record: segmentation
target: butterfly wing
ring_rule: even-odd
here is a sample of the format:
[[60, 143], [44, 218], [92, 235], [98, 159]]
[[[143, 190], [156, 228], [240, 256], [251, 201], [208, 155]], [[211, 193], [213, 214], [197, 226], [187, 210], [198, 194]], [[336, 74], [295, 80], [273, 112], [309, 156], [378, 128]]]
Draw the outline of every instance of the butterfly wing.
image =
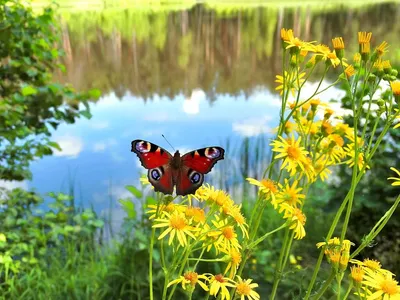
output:
[[172, 194], [174, 185], [173, 180], [173, 176], [171, 168], [170, 163], [172, 156], [169, 152], [162, 148], [150, 142], [142, 140], [134, 140], [131, 144], [131, 151], [137, 154], [141, 162], [142, 166], [148, 170], [148, 177], [149, 181], [153, 186], [155, 190], [161, 192], [165, 194]]
[[207, 147], [192, 151], [182, 156], [181, 161], [182, 166], [177, 175], [176, 184], [176, 191], [177, 195], [182, 195], [193, 194], [202, 184], [204, 180], [204, 175], [211, 171], [216, 162], [224, 158], [224, 149], [220, 147]]

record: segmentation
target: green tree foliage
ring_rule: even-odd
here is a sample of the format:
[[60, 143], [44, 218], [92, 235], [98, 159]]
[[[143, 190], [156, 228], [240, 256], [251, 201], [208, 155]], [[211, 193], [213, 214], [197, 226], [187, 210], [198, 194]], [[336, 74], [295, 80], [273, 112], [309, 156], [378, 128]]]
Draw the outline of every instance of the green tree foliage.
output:
[[[90, 117], [87, 99], [99, 97], [99, 91], [93, 90], [87, 93], [76, 93], [72, 87], [52, 82], [52, 74], [57, 68], [64, 72], [65, 67], [58, 62], [62, 52], [58, 49], [59, 41], [53, 9], [47, 8], [41, 13], [35, 15], [30, 8], [20, 4], [18, 0], [6, 1], [2, 0], [0, 10], [0, 179], [11, 180], [22, 180], [30, 177], [29, 163], [33, 160], [53, 153], [53, 149], [59, 149], [58, 145], [50, 140], [52, 129], [56, 129], [61, 123], [72, 123], [80, 116]], [[80, 104], [85, 105], [84, 110]]]

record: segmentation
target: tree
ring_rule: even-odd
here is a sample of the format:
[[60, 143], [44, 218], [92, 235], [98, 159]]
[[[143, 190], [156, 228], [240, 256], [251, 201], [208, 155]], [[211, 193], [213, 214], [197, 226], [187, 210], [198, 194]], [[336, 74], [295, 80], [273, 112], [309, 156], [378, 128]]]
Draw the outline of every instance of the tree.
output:
[[40, 14], [34, 13], [31, 8], [23, 5], [17, 0], [8, 1], [0, 0], [0, 179], [7, 180], [22, 180], [31, 176], [28, 168], [31, 161], [37, 158], [52, 154], [54, 148], [59, 149], [58, 144], [50, 140], [52, 129], [56, 129], [61, 123], [73, 123], [81, 116], [90, 117], [88, 99], [100, 97], [99, 90], [92, 90], [88, 92], [78, 93], [70, 86], [52, 82], [52, 74], [57, 68], [65, 72], [65, 68], [59, 61], [63, 51], [59, 49], [59, 38], [56, 25], [54, 11], [51, 7], [47, 8]]

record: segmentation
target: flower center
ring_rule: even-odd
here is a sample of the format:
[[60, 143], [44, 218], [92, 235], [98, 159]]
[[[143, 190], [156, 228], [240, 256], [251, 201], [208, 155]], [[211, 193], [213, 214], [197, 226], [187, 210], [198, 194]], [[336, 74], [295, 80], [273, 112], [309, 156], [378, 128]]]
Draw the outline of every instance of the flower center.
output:
[[239, 252], [234, 249], [231, 252], [231, 259], [234, 264], [237, 265], [241, 262], [241, 256]]
[[222, 274], [217, 274], [219, 275], [215, 275], [215, 280], [221, 283], [224, 283], [225, 282], [224, 278]]
[[244, 282], [242, 282], [237, 284], [237, 293], [240, 295], [250, 295], [251, 290], [250, 286], [246, 283]]
[[189, 281], [190, 281], [190, 282], [193, 286], [197, 283], [198, 279], [198, 276], [196, 272], [188, 272], [184, 274], [184, 278]]
[[382, 291], [387, 294], [390, 295], [396, 295], [398, 291], [397, 281], [396, 283], [396, 281], [389, 278], [384, 280], [383, 280], [380, 285]]
[[170, 227], [174, 228], [175, 229], [181, 230], [185, 228], [186, 224], [186, 220], [180, 216], [178, 215], [173, 215], [175, 216], [171, 216], [170, 221]]
[[222, 230], [222, 234], [224, 235], [226, 239], [230, 240], [234, 238], [234, 231], [232, 227], [230, 226], [228, 227], [227, 227]]
[[300, 151], [298, 147], [293, 146], [289, 146], [287, 149], [287, 154], [290, 159], [294, 159], [295, 160], [299, 158], [300, 156]]
[[270, 191], [270, 192], [275, 193], [277, 192], [277, 188], [275, 184], [272, 180], [268, 179], [262, 179], [261, 181], [262, 185]]

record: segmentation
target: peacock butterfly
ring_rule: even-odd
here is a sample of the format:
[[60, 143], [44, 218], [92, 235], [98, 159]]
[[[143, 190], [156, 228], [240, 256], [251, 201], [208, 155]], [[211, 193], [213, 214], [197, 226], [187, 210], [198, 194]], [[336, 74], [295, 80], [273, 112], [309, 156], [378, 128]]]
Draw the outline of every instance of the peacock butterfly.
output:
[[225, 150], [220, 147], [207, 147], [192, 151], [181, 156], [178, 150], [173, 156], [166, 150], [150, 142], [142, 140], [135, 140], [131, 142], [131, 151], [137, 154], [141, 162], [142, 166], [148, 169], [148, 176], [149, 182], [153, 185], [155, 190], [167, 194], [172, 194], [175, 184], [176, 186], [176, 195], [182, 195], [193, 194], [202, 184], [204, 180], [204, 174], [209, 173], [217, 161], [223, 159]]

